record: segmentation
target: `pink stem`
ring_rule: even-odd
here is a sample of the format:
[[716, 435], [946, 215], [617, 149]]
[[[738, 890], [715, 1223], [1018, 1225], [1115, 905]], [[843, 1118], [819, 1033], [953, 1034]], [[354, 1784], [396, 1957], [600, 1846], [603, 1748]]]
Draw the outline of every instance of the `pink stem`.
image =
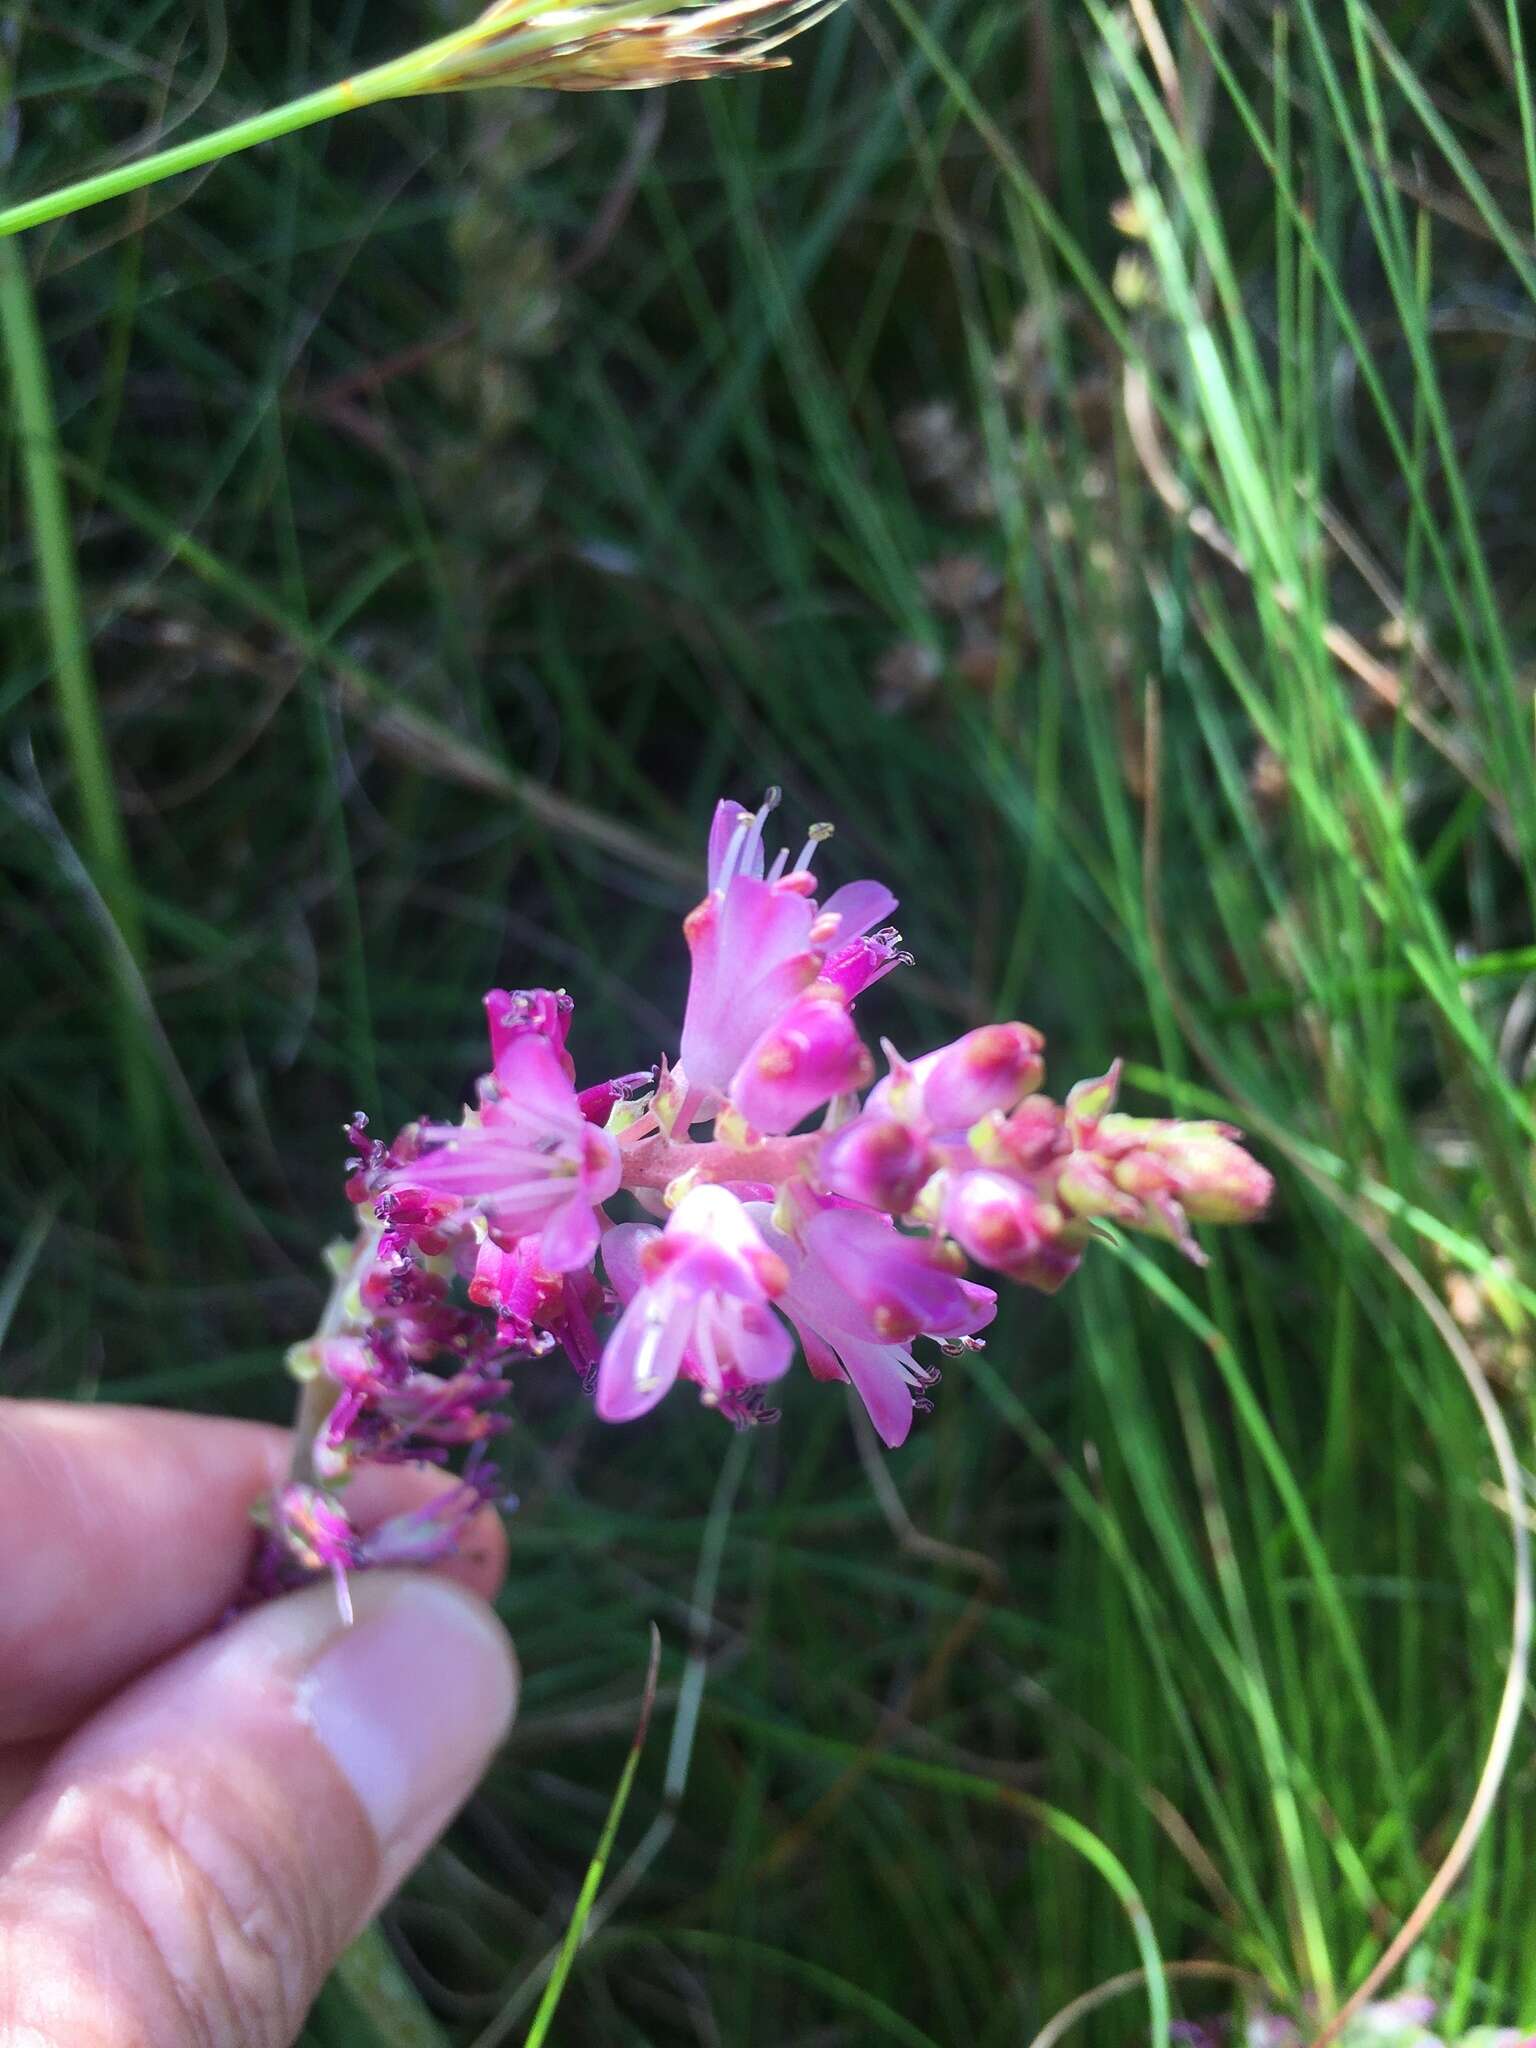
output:
[[623, 1154], [623, 1183], [624, 1188], [661, 1190], [686, 1173], [703, 1182], [751, 1182], [779, 1186], [795, 1176], [822, 1142], [822, 1132], [767, 1139], [746, 1148], [719, 1141], [697, 1144], [654, 1138]]

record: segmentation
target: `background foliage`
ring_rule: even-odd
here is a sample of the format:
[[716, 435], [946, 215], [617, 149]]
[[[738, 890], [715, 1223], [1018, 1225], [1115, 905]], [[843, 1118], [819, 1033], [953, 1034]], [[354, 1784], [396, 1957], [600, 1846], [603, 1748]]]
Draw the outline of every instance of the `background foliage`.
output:
[[[1358, 1982], [1433, 1873], [1483, 1769], [1510, 1649], [1510, 1515], [1454, 1347], [1489, 1374], [1523, 1455], [1530, 1431], [1535, 141], [1518, 8], [1495, 0], [866, 0], [799, 45], [793, 74], [617, 99], [417, 102], [303, 136], [12, 244], [8, 299], [47, 344], [0, 425], [6, 1389], [283, 1414], [282, 1350], [311, 1320], [321, 1291], [316, 1248], [341, 1223], [341, 1123], [454, 1107], [475, 1065], [488, 984], [565, 983], [585, 1074], [648, 1059], [668, 1041], [707, 803], [774, 780], [799, 815], [837, 817], [826, 872], [887, 872], [919, 970], [877, 992], [878, 1024], [901, 1044], [1021, 1013], [1050, 1035], [1055, 1082], [1130, 1058], [1137, 1103], [1230, 1109], [1282, 1173], [1275, 1219], [1204, 1273], [1107, 1251], [1059, 1301], [1018, 1301], [894, 1458], [807, 1379], [788, 1389], [782, 1427], [740, 1444], [683, 1398], [646, 1424], [607, 1432], [570, 1380], [529, 1370], [512, 1460], [522, 1498], [505, 1602], [527, 1675], [513, 1749], [312, 2024], [314, 2043], [519, 2040], [603, 1821], [633, 1725], [648, 1619], [664, 1639], [661, 1706], [557, 2035], [573, 2042], [1006, 2043], [1154, 1955], [1238, 1972], [1252, 1994], [1290, 2012], [1324, 2007]], [[195, 131], [420, 40], [449, 19], [420, 0], [121, 1], [6, 13], [15, 116], [4, 130], [7, 189], [30, 193], [150, 137]], [[1455, 2028], [1536, 2020], [1536, 1804], [1520, 1742], [1468, 1873], [1411, 1966]], [[1081, 2024], [1106, 2040], [1146, 2036], [1144, 1979]], [[1232, 1979], [1173, 1975], [1177, 2010], [1231, 2009]], [[24, 489], [28, 459], [68, 492], [40, 524]]]

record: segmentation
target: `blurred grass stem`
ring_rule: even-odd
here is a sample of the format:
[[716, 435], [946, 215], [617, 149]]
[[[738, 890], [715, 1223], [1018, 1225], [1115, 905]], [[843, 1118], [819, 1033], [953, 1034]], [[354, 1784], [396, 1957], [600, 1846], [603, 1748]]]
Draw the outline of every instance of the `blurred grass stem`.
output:
[[[82, 822], [86, 859], [98, 890], [134, 966], [142, 971], [146, 957], [144, 933], [132, 863], [109, 760], [92, 665], [70, 513], [64, 485], [49, 368], [31, 279], [18, 245], [0, 243], [0, 341], [11, 383], [23, 477], [59, 716]], [[108, 950], [108, 978], [119, 984], [120, 999], [112, 1006], [124, 1095], [148, 1194], [157, 1178], [160, 1143], [159, 1090], [139, 1022], [133, 990], [122, 987], [123, 971], [115, 952]]]

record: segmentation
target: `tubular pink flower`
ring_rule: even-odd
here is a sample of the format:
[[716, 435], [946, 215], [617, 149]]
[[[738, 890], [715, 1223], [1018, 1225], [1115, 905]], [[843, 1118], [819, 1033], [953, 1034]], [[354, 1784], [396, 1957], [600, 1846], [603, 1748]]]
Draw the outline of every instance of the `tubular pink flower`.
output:
[[847, 946], [890, 915], [897, 899], [882, 885], [871, 881], [848, 883], [818, 907], [810, 864], [825, 832], [815, 827], [791, 868], [785, 850], [767, 865], [762, 830], [779, 797], [775, 790], [755, 814], [727, 800], [717, 806], [709, 848], [709, 892], [683, 923], [693, 963], [680, 1047], [678, 1101], [688, 1100], [689, 1114], [725, 1095], [754, 1046], [817, 976], [830, 948]]
[[[898, 967], [913, 964], [913, 956], [902, 948], [901, 935], [893, 926], [853, 939], [829, 952], [821, 967], [819, 979], [839, 989], [850, 1003], [869, 987]], [[840, 914], [846, 919], [852, 914], [846, 904]]]
[[621, 1185], [621, 1161], [615, 1138], [585, 1120], [561, 1053], [536, 1030], [511, 1036], [498, 1057], [495, 1086], [478, 1112], [478, 1121], [422, 1127], [427, 1150], [389, 1179], [403, 1191], [452, 1198], [484, 1217], [493, 1235], [507, 1241], [538, 1235], [538, 1263], [554, 1274], [588, 1265], [596, 1252], [601, 1227], [595, 1210]]
[[936, 1370], [918, 1363], [910, 1346], [919, 1335], [955, 1343], [969, 1338], [992, 1321], [997, 1306], [994, 1291], [956, 1276], [933, 1240], [904, 1235], [886, 1218], [864, 1210], [831, 1204], [808, 1215], [791, 1238], [772, 1227], [763, 1211], [764, 1235], [787, 1267], [790, 1278], [778, 1304], [795, 1327], [811, 1371], [819, 1378], [851, 1380], [884, 1444], [894, 1449], [907, 1439], [915, 1407], [938, 1377]]
[[545, 1038], [561, 1057], [567, 1077], [574, 1078], [574, 1065], [565, 1051], [574, 1010], [572, 999], [564, 990], [535, 989], [512, 991], [493, 989], [484, 998], [492, 1052], [493, 1073], [498, 1071], [503, 1054], [518, 1040], [530, 1031]]
[[818, 981], [779, 1016], [754, 1044], [731, 1079], [727, 1092], [731, 1104], [754, 1130], [765, 1135], [784, 1134], [837, 1095], [858, 1090], [872, 1078], [873, 1063], [854, 1026], [843, 997]]
[[790, 1332], [769, 1307], [788, 1280], [782, 1261], [770, 1250], [742, 1202], [720, 1186], [701, 1185], [688, 1192], [662, 1231], [646, 1225], [621, 1225], [606, 1234], [602, 1251], [609, 1282], [627, 1306], [603, 1350], [596, 1383], [597, 1413], [609, 1422], [631, 1421], [656, 1405], [681, 1375], [700, 1384], [702, 1399], [739, 1421], [755, 1419], [761, 1387], [783, 1376], [794, 1351]]
[[935, 1167], [926, 1135], [897, 1119], [865, 1112], [833, 1133], [823, 1145], [817, 1159], [816, 1177], [820, 1185], [834, 1195], [896, 1216], [910, 1210]]

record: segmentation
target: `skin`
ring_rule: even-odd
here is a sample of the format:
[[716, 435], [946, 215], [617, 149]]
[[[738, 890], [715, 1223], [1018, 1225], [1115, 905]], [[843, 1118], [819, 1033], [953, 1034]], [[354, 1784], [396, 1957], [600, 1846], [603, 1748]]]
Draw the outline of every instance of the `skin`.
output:
[[[505, 1573], [505, 1537], [493, 1513], [478, 1519], [461, 1554], [435, 1572], [438, 1592], [406, 1573], [358, 1579], [360, 1631], [342, 1629], [331, 1589], [316, 1587], [222, 1625], [251, 1555], [250, 1506], [284, 1474], [290, 1448], [284, 1433], [255, 1425], [109, 1407], [0, 1403], [0, 2048], [287, 2048], [329, 1966], [470, 1792], [510, 1717], [516, 1687], [511, 1652], [486, 1606]], [[356, 1645], [371, 1640], [368, 1700], [392, 1690], [390, 1651], [424, 1606], [428, 1626], [461, 1631], [469, 1706], [446, 1722], [418, 1777], [383, 1812], [331, 1722], [309, 1711]], [[362, 1526], [420, 1503], [446, 1482], [431, 1471], [396, 1469], [362, 1477], [348, 1500]]]

